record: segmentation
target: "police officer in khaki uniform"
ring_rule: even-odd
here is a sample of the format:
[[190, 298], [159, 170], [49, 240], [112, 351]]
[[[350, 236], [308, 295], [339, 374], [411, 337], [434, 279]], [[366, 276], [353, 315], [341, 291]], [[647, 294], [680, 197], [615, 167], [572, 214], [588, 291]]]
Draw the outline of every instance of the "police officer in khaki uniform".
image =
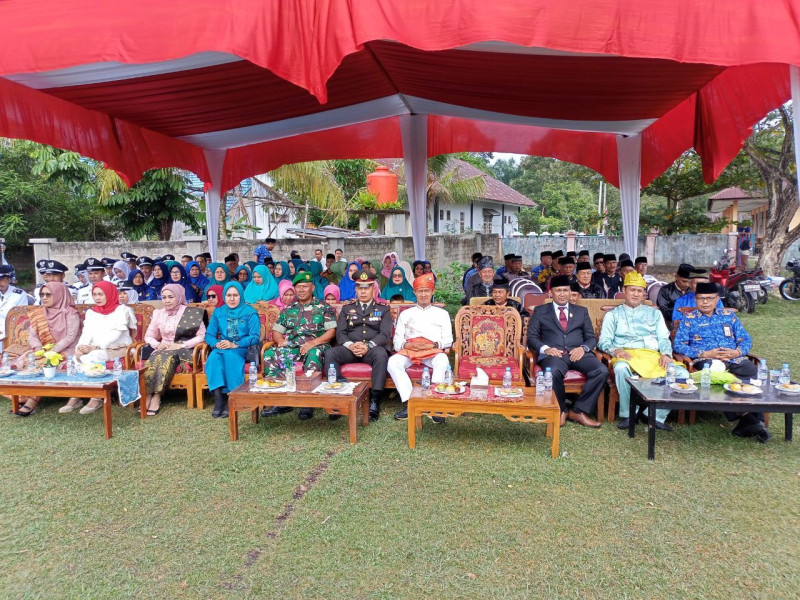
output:
[[391, 339], [393, 325], [389, 305], [375, 303], [375, 275], [361, 269], [353, 277], [356, 283], [356, 298], [344, 304], [338, 318], [336, 332], [337, 346], [332, 348], [325, 353], [325, 373], [332, 363], [339, 377], [342, 364], [359, 362], [368, 364], [372, 366], [369, 414], [370, 421], [378, 420], [380, 410], [379, 403], [383, 393], [387, 374], [388, 352], [386, 347]]

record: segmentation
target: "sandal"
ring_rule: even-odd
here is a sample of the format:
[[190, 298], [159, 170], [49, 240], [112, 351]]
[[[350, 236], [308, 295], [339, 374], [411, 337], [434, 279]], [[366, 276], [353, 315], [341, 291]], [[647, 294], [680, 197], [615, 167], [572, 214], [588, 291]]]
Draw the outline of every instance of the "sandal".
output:
[[90, 404], [85, 405], [84, 407], [80, 409], [79, 413], [84, 415], [93, 413], [102, 408], [104, 404], [102, 400], [97, 400], [99, 399], [91, 398], [90, 402], [94, 401], [98, 402], [97, 406], [92, 407]]
[[160, 405], [158, 409], [147, 409], [146, 414], [148, 417], [152, 416], [156, 416], [160, 411], [161, 408]]
[[25, 405], [19, 408], [14, 414], [21, 417], [27, 417], [35, 413], [38, 407], [38, 403], [37, 406], [31, 408]]

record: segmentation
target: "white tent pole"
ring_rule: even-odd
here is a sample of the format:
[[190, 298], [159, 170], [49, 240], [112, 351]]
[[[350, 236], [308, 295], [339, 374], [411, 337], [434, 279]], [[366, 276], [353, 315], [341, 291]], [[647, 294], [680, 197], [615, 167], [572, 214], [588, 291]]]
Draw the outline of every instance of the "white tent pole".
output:
[[632, 257], [637, 256], [640, 203], [641, 177], [641, 162], [642, 140], [641, 135], [631, 136], [617, 136], [618, 165], [623, 225], [624, 247], [626, 252]]
[[427, 115], [400, 115], [400, 120], [404, 160], [405, 174], [415, 258], [417, 260], [425, 260], [427, 227], [427, 211], [426, 198], [427, 176]]
[[211, 180], [210, 188], [205, 192], [206, 210], [206, 224], [208, 244], [208, 250], [214, 261], [217, 257], [217, 245], [219, 233], [219, 215], [222, 193], [221, 187], [224, 162], [226, 153], [226, 149], [206, 149], [204, 152]]
[[793, 120], [794, 145], [796, 166], [796, 175], [798, 179], [798, 202], [800, 202], [800, 67], [793, 65], [790, 68], [790, 77], [792, 97]]

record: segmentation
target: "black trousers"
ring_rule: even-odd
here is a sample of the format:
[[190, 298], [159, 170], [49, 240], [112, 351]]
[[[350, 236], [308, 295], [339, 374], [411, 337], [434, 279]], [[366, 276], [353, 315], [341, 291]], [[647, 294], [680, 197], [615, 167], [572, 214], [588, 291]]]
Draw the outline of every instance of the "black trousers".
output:
[[590, 414], [595, 412], [599, 395], [605, 384], [608, 374], [608, 370], [597, 358], [593, 353], [588, 352], [577, 362], [570, 361], [568, 353], [562, 357], [554, 357], [544, 354], [540, 355], [539, 364], [543, 370], [550, 367], [553, 377], [553, 389], [562, 412], [566, 412], [565, 392], [563, 379], [568, 370], [576, 370], [588, 377], [581, 394], [573, 404], [573, 411]]
[[326, 374], [331, 363], [333, 364], [337, 372], [337, 376], [341, 376], [341, 365], [349, 363], [358, 363], [357, 362], [370, 364], [372, 368], [371, 378], [372, 382], [371, 388], [375, 391], [380, 391], [384, 390], [387, 373], [388, 353], [384, 347], [378, 346], [372, 348], [362, 357], [357, 357], [354, 353], [344, 346], [336, 346], [326, 351], [324, 357], [323, 373]]
[[[757, 376], [757, 367], [751, 360], [743, 360], [738, 363], [725, 362], [725, 365], [728, 372], [742, 379], [749, 379]], [[748, 414], [752, 416], [747, 421], [751, 421], [753, 417], [763, 422], [764, 420], [764, 413], [744, 413], [729, 412], [725, 411], [723, 414], [730, 422], [739, 419], [746, 418]], [[712, 361], [710, 360], [698, 360], [693, 363], [694, 368], [698, 370], [702, 370], [706, 364], [710, 365]]]

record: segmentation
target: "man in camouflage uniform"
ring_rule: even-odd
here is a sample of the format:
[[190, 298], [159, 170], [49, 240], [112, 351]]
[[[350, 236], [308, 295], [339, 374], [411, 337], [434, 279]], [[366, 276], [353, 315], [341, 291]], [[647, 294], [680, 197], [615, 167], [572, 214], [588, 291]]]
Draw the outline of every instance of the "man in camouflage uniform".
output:
[[[303, 360], [303, 371], [312, 370], [323, 371], [323, 356], [335, 336], [336, 324], [336, 314], [332, 307], [313, 296], [314, 290], [313, 276], [310, 272], [300, 271], [293, 280], [296, 293], [296, 300], [282, 311], [272, 330], [275, 345], [264, 352], [264, 375], [272, 377], [281, 376], [284, 372], [283, 360], [287, 355], [292, 361]], [[293, 410], [287, 407], [273, 407], [262, 411], [262, 416], [271, 416]], [[304, 421], [313, 417], [313, 408], [302, 408], [299, 413], [299, 418]]]
[[[717, 284], [705, 282], [696, 284], [695, 297], [697, 309], [684, 315], [677, 327], [673, 347], [675, 352], [685, 355], [692, 359], [694, 368], [700, 371], [707, 364], [720, 360], [727, 371], [742, 379], [749, 379], [756, 376], [758, 367], [746, 357], [752, 346], [752, 339], [734, 312], [729, 309], [716, 307], [719, 299]], [[739, 422], [732, 432], [735, 436], [746, 437], [755, 437], [764, 444], [769, 440], [770, 435], [764, 424], [764, 413], [742, 413], [725, 412], [726, 419], [732, 421], [738, 418]]]

